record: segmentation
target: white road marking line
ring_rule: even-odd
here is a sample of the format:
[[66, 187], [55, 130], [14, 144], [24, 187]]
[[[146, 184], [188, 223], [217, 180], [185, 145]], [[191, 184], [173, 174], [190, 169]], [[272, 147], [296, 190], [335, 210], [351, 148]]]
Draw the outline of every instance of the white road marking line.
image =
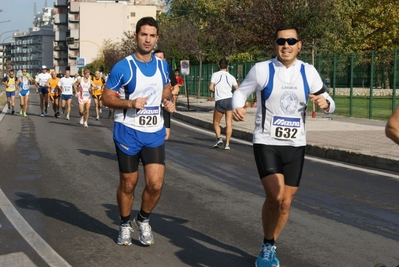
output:
[[359, 171], [367, 173], [372, 174], [383, 176], [393, 178], [397, 180], [399, 180], [399, 176], [396, 174], [392, 174], [381, 171], [366, 169], [364, 168], [366, 167], [358, 167], [350, 165], [344, 164], [346, 163], [333, 162], [326, 160], [309, 156], [305, 156], [305, 159], [335, 166], [343, 168], [347, 168], [353, 170]]
[[49, 266], [63, 266], [70, 267], [70, 265], [49, 245], [44, 241], [24, 219], [21, 215], [12, 204], [5, 195], [0, 188], [0, 208], [8, 219], [20, 234], [31, 246]]
[[[346, 164], [345, 163], [333, 162], [331, 160], [327, 160], [314, 157], [310, 156], [305, 156], [305, 159], [321, 163], [349, 169], [377, 175], [393, 178], [397, 180], [399, 180], [399, 176], [395, 174], [388, 173], [381, 171], [375, 170], [371, 170], [364, 167], [358, 167]], [[186, 122], [184, 122], [177, 120], [173, 120], [173, 123], [179, 124], [181, 126], [212, 136], [214, 136], [214, 133], [209, 130], [203, 129], [198, 126], [193, 126]], [[245, 144], [252, 146], [252, 142], [250, 142], [231, 137], [233, 138], [230, 139], [233, 140], [238, 143]], [[173, 135], [173, 131], [172, 129], [172, 133]]]
[[8, 110], [8, 108], [7, 104], [6, 104], [3, 109], [0, 115], [0, 122], [4, 117], [5, 115]]

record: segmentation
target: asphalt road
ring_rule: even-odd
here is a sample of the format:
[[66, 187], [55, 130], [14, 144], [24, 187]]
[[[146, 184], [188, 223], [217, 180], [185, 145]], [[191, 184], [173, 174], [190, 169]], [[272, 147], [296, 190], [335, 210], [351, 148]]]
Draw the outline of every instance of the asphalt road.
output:
[[[119, 218], [115, 195], [118, 182], [118, 171], [112, 138], [112, 121], [104, 118], [97, 122], [92, 115], [87, 129], [78, 124], [77, 106], [75, 99], [71, 121], [39, 116], [38, 96], [32, 92], [28, 118], [0, 114], [1, 173], [0, 186], [0, 266], [237, 266], [254, 266], [262, 238], [260, 210], [263, 202], [263, 191], [258, 180], [250, 144], [236, 140], [231, 143], [232, 150], [212, 149], [214, 137], [211, 133], [172, 120], [172, 138], [166, 143], [167, 161], [166, 179], [161, 200], [150, 217], [156, 243], [150, 247], [140, 246], [135, 232], [133, 246], [121, 247], [115, 244], [118, 231]], [[312, 158], [307, 158], [300, 190], [295, 198], [289, 221], [277, 244], [277, 254], [282, 266], [372, 266], [380, 261], [391, 267], [399, 264], [399, 202], [398, 195], [399, 181], [390, 174]], [[144, 179], [140, 179], [132, 215], [137, 213]]]

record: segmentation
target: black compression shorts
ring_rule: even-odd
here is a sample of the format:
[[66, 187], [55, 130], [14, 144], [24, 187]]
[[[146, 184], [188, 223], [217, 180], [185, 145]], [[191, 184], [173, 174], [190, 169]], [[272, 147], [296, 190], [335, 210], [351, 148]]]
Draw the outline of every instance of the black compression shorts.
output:
[[164, 107], [162, 107], [163, 116], [164, 122], [164, 124], [166, 128], [170, 128], [171, 120], [171, 115], [170, 113], [166, 111]]
[[275, 146], [259, 144], [254, 144], [253, 147], [254, 155], [260, 179], [273, 174], [280, 173], [284, 175], [285, 185], [297, 187], [299, 186], [302, 174], [306, 146], [299, 147], [285, 146]]
[[142, 149], [138, 154], [132, 156], [124, 153], [116, 146], [116, 151], [118, 160], [119, 170], [122, 173], [132, 173], [138, 171], [139, 158], [144, 166], [148, 165], [146, 164], [156, 163], [160, 164], [165, 165], [165, 144], [154, 148], [144, 147]]

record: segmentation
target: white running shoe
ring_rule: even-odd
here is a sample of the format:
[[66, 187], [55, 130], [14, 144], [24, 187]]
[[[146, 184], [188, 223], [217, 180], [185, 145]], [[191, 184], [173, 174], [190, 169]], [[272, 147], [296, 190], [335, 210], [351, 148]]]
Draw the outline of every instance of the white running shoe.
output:
[[69, 114], [66, 115], [66, 120], [70, 120]]
[[224, 149], [226, 150], [230, 150], [230, 146], [227, 144], [226, 144]]
[[44, 117], [44, 113], [42, 112], [40, 116], [43, 117]]
[[149, 246], [153, 244], [154, 244], [154, 240], [152, 232], [151, 227], [149, 224], [149, 220], [148, 219], [143, 221], [144, 222], [139, 222], [136, 217], [133, 221], [134, 224], [139, 233], [139, 240], [143, 245], [147, 245]]
[[83, 125], [84, 121], [84, 117], [82, 116], [80, 120], [79, 124]]
[[129, 246], [132, 244], [131, 239], [131, 234], [133, 231], [132, 227], [131, 227], [130, 223], [126, 224], [123, 224], [119, 226], [119, 234], [117, 242], [118, 245]]
[[96, 116], [96, 120], [99, 120], [99, 116]]
[[99, 113], [102, 113], [102, 108], [100, 108], [99, 111]]
[[216, 142], [214, 146], [212, 147], [214, 148], [218, 148], [223, 145], [223, 141], [222, 138], [219, 138]]
[[88, 125], [86, 120], [84, 123], [84, 127], [87, 128], [88, 128]]

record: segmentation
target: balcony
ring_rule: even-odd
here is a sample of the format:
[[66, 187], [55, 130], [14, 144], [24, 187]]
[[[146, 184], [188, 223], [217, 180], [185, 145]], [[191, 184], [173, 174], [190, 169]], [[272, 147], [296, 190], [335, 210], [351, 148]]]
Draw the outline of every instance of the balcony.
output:
[[54, 50], [57, 51], [67, 51], [68, 47], [65, 45], [56, 45], [58, 46], [54, 46]]
[[54, 17], [54, 24], [58, 25], [61, 24], [67, 24], [67, 16], [64, 14], [55, 14]]
[[68, 66], [68, 64], [66, 60], [62, 60], [64, 61], [55, 61], [53, 62], [54, 66]]
[[68, 5], [68, 0], [55, 0], [54, 5], [54, 7], [67, 7]]
[[42, 56], [40, 55], [35, 55], [30, 58], [33, 60], [42, 60]]
[[69, 28], [68, 29], [67, 25], [63, 25], [61, 24], [59, 25], [53, 25], [53, 31], [56, 32], [58, 31], [63, 32], [67, 32]]
[[68, 25], [68, 30], [72, 31], [75, 30], [79, 30], [79, 24], [75, 23], [71, 24]]
[[70, 5], [69, 12], [70, 14], [74, 14], [79, 13], [80, 3], [76, 2], [71, 2]]
[[79, 14], [72, 14], [68, 16], [69, 22], [72, 23], [79, 23], [80, 19], [80, 18]]
[[59, 32], [55, 32], [55, 36], [54, 40], [57, 42], [65, 41], [66, 39], [66, 32], [58, 31]]
[[33, 48], [32, 48], [30, 52], [37, 53], [41, 53], [42, 51], [41, 47], [35, 47]]
[[67, 53], [56, 51], [53, 53], [53, 58], [57, 60], [67, 59]]
[[71, 51], [68, 53], [68, 57], [71, 59], [76, 59], [78, 56], [78, 51]]
[[69, 50], [79, 50], [79, 43], [75, 41], [76, 42], [72, 45], [70, 45], [68, 46]]

